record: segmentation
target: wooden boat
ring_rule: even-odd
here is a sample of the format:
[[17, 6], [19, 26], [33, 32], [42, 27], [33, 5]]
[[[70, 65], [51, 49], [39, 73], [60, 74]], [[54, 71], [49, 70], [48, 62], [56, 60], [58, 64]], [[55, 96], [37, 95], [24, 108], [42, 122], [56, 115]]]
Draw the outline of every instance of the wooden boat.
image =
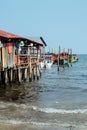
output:
[[58, 58], [58, 54], [53, 53], [51, 57], [51, 61], [53, 61], [53, 63], [57, 63]]
[[67, 65], [68, 65], [69, 57], [69, 56], [68, 52], [61, 52], [58, 57], [59, 65], [61, 66], [64, 65], [62, 66]]
[[78, 61], [78, 55], [76, 54], [72, 54], [71, 62], [73, 63]]
[[69, 56], [68, 52], [62, 52], [59, 54], [53, 54], [51, 58], [51, 59], [54, 63], [58, 63], [59, 61], [59, 65], [61, 65], [68, 64]]
[[52, 64], [53, 66], [53, 61], [51, 60], [52, 54], [53, 53], [48, 53], [50, 52], [46, 53], [45, 53], [43, 57], [43, 59], [40, 64], [41, 69], [46, 68], [46, 69], [51, 68]]
[[41, 61], [40, 65], [41, 69], [46, 68], [48, 69], [51, 68], [51, 67], [53, 63], [53, 61], [49, 60], [44, 60], [42, 61]]
[[45, 64], [45, 66], [47, 69], [51, 68], [51, 67], [53, 63], [51, 60], [47, 60]]

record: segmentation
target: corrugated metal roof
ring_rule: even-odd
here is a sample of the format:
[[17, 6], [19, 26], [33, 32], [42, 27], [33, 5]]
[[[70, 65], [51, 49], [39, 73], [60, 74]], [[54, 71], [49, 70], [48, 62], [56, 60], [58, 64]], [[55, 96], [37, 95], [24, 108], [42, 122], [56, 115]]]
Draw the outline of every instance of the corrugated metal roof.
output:
[[45, 41], [44, 41], [42, 37], [28, 37], [28, 38], [37, 42], [37, 43], [44, 44], [46, 47], [47, 45]]
[[40, 38], [41, 37], [27, 37], [30, 39], [35, 41], [39, 43], [42, 43], [43, 45], [43, 43]]

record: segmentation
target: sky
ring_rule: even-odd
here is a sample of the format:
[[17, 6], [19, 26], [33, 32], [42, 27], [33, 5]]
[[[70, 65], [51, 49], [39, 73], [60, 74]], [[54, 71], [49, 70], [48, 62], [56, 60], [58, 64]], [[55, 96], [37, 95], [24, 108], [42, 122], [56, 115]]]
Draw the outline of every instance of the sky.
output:
[[58, 51], [59, 45], [63, 51], [64, 47], [66, 51], [71, 48], [73, 53], [82, 54], [87, 54], [87, 0], [0, 0], [0, 30], [2, 30], [16, 34], [27, 37], [38, 37], [42, 36], [44, 40], [47, 44], [46, 50], [51, 52], [52, 50], [57, 53]]

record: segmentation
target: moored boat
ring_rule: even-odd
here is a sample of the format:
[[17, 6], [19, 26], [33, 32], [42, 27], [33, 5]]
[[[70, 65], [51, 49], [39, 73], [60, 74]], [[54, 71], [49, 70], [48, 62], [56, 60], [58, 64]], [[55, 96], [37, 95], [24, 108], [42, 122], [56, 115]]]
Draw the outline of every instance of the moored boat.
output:
[[76, 54], [72, 54], [71, 62], [73, 63], [78, 61], [78, 55]]
[[40, 65], [41, 67], [41, 69], [46, 68], [48, 69], [49, 67], [50, 69], [53, 63], [53, 61], [49, 60], [43, 60]]

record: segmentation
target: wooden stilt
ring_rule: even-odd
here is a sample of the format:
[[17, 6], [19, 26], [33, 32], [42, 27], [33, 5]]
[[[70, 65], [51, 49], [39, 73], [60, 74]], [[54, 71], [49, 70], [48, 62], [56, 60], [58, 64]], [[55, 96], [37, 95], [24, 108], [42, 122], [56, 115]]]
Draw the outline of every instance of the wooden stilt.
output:
[[1, 71], [1, 85], [4, 85], [4, 89], [6, 87], [5, 80], [5, 71]]
[[70, 60], [69, 58], [71, 66], [72, 66], [72, 49], [70, 49]]
[[19, 85], [21, 82], [21, 71], [19, 67], [18, 69], [18, 79]]
[[15, 70], [13, 68], [13, 83], [15, 80]]
[[34, 66], [33, 69], [33, 80], [35, 80], [35, 74], [36, 76], [35, 68]]
[[1, 83], [1, 70], [0, 72], [0, 85]]
[[7, 75], [8, 81], [10, 84], [11, 85], [12, 85], [13, 77], [13, 69], [11, 68], [10, 67], [7, 71]]
[[24, 80], [24, 69], [21, 69], [21, 79]]
[[24, 81], [26, 81], [27, 77], [27, 68], [25, 68], [24, 71]]
[[65, 67], [65, 49], [64, 47], [63, 52], [64, 53], [63, 60], [63, 70]]
[[29, 82], [32, 82], [32, 68], [29, 68]]
[[10, 83], [12, 83], [13, 79], [13, 70], [14, 69], [10, 68]]
[[58, 72], [59, 70], [59, 66], [60, 54], [60, 47], [59, 45], [58, 56], [58, 60], [57, 58], [58, 66]]
[[8, 81], [10, 84], [10, 69], [7, 70]]
[[18, 79], [17, 70], [13, 70], [13, 81], [16, 82], [14, 81], [18, 82]]
[[72, 48], [71, 50], [71, 67], [72, 65]]
[[7, 68], [5, 71], [5, 84], [7, 84], [8, 80], [7, 72]]
[[58, 67], [58, 72], [59, 70], [59, 65]]
[[32, 69], [31, 62], [31, 58], [30, 56], [29, 67], [29, 82], [32, 82]]
[[39, 70], [38, 66], [36, 66], [37, 76], [37, 80], [39, 80], [40, 75], [39, 74]]
[[40, 64], [39, 67], [39, 73], [41, 78], [41, 73], [42, 75], [41, 71]]
[[69, 66], [69, 48], [68, 50], [68, 68]]
[[4, 50], [3, 46], [1, 51], [2, 63], [2, 70], [4, 70]]

